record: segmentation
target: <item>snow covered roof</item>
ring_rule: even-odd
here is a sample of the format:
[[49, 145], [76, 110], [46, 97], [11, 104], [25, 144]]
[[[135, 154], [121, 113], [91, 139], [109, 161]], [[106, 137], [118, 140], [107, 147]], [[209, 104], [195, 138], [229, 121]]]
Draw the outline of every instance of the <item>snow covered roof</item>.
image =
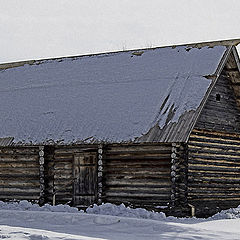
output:
[[191, 128], [191, 124], [197, 113], [207, 91], [213, 80], [207, 76], [216, 74], [221, 61], [229, 48], [225, 46], [203, 47], [199, 48], [186, 46], [178, 46], [143, 50], [54, 59], [39, 61], [32, 61], [19, 67], [7, 68], [2, 67], [0, 74], [1, 91], [0, 122], [0, 137], [14, 137], [14, 142], [31, 143], [35, 144], [55, 142], [62, 143], [87, 142], [106, 141], [104, 142], [154, 141], [158, 142], [185, 141], [187, 134]]

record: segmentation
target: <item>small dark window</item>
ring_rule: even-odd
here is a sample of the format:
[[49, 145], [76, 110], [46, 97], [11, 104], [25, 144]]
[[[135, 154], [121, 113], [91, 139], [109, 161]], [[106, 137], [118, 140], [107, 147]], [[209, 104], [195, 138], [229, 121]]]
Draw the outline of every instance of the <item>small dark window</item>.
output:
[[216, 101], [220, 101], [221, 97], [220, 94], [216, 94]]

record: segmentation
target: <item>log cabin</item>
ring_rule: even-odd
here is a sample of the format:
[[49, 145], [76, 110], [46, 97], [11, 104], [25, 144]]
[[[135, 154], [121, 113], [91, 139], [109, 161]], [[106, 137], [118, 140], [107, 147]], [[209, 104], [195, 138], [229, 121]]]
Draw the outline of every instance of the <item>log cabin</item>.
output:
[[223, 209], [234, 207], [240, 205], [240, 64], [236, 46], [240, 40], [230, 40], [192, 44], [90, 55], [0, 64], [1, 102], [0, 117], [0, 200], [27, 200], [37, 202], [41, 205], [45, 203], [65, 203], [81, 208], [106, 202], [163, 211], [169, 215], [202, 217], [209, 216]]

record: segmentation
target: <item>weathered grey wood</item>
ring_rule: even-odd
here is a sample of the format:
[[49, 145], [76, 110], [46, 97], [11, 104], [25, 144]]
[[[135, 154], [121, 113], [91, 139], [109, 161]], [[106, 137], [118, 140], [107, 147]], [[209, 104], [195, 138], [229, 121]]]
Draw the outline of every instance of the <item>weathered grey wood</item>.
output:
[[[108, 202], [117, 204], [118, 203], [124, 203], [127, 205], [136, 206], [143, 206], [147, 205], [151, 206], [156, 205], [160, 206], [164, 206], [169, 204], [169, 196], [166, 198], [158, 198], [158, 199], [150, 197], [144, 198], [146, 197], [133, 197], [129, 196], [127, 197], [123, 197], [119, 198], [118, 196], [111, 196], [105, 197], [103, 194], [103, 197], [104, 201], [108, 201]], [[161, 203], [162, 205], [159, 204]]]
[[[97, 187], [97, 157], [96, 153], [76, 153], [74, 156], [73, 170], [74, 186], [74, 200], [74, 205], [79, 206], [88, 206], [92, 204], [96, 201]], [[83, 197], [86, 196], [88, 197]]]
[[171, 183], [170, 180], [170, 165], [172, 149], [171, 144], [156, 144], [152, 146], [149, 144], [144, 145], [142, 144], [125, 145], [116, 145], [106, 146], [104, 151], [103, 172], [103, 190], [102, 197], [103, 201], [115, 203], [123, 203], [135, 206], [165, 205], [170, 202]]
[[[240, 75], [232, 52], [223, 71], [209, 97], [206, 103], [194, 129], [190, 137], [188, 146], [189, 150], [188, 169], [188, 201], [197, 208], [196, 212], [200, 216], [205, 216], [214, 213], [220, 209], [224, 209], [240, 205], [240, 142], [240, 99]], [[220, 101], [215, 97], [218, 93], [220, 96]]]
[[[223, 131], [235, 133], [239, 133], [240, 129], [240, 124], [239, 108], [236, 101], [235, 96], [235, 92], [231, 85], [232, 83], [230, 79], [226, 77], [222, 74], [219, 78], [206, 103], [198, 120], [196, 124], [196, 128], [206, 129], [218, 131]], [[216, 96], [218, 93], [220, 96], [220, 101], [217, 101]]]
[[198, 211], [204, 211], [204, 208], [209, 207], [213, 209], [219, 208], [223, 210], [227, 200], [229, 206], [233, 206], [240, 198], [240, 165], [239, 144], [240, 136], [236, 133], [229, 133], [217, 131], [210, 131], [202, 129], [194, 129], [192, 135], [190, 136], [188, 145], [189, 149], [188, 172], [188, 201], [199, 209]]

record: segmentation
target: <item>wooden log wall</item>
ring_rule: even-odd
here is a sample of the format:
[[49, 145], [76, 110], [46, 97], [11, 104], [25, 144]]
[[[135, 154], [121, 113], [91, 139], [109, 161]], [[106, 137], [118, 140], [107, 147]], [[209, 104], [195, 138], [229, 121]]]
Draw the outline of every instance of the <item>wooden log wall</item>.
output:
[[188, 201], [198, 209], [201, 209], [203, 215], [203, 207], [210, 214], [211, 208], [214, 212], [217, 208], [221, 209], [238, 206], [240, 203], [240, 135], [221, 132], [217, 132], [195, 129], [190, 136], [188, 147]]
[[233, 84], [230, 79], [227, 75], [227, 71], [228, 70], [224, 69], [221, 75], [218, 79], [216, 84], [213, 89], [199, 117], [195, 127], [197, 128], [210, 130], [222, 132], [228, 132], [235, 133], [240, 132], [240, 114], [239, 107], [236, 100], [234, 91]]
[[179, 157], [179, 146], [172, 147], [171, 143], [165, 144], [153, 144], [91, 145], [61, 146], [4, 147], [0, 149], [0, 200], [34, 200], [42, 204], [47, 202], [54, 204], [67, 203], [72, 204], [74, 197], [74, 179], [73, 166], [76, 156], [93, 152], [97, 157], [97, 169], [95, 181], [96, 189], [96, 203], [109, 202], [117, 204], [123, 203], [137, 207], [143, 207], [152, 208], [155, 206], [165, 206], [170, 204], [172, 183], [171, 180], [171, 171], [173, 152]]
[[0, 150], [0, 200], [30, 200], [39, 201], [40, 194], [39, 173], [39, 147], [3, 147]]
[[102, 202], [109, 202], [118, 204], [122, 203], [136, 207], [144, 207], [151, 208], [154, 206], [165, 206], [170, 203], [171, 187], [171, 179], [170, 175], [172, 147], [171, 144], [158, 144], [146, 145], [142, 144], [130, 145], [108, 145], [103, 148], [103, 167]]

